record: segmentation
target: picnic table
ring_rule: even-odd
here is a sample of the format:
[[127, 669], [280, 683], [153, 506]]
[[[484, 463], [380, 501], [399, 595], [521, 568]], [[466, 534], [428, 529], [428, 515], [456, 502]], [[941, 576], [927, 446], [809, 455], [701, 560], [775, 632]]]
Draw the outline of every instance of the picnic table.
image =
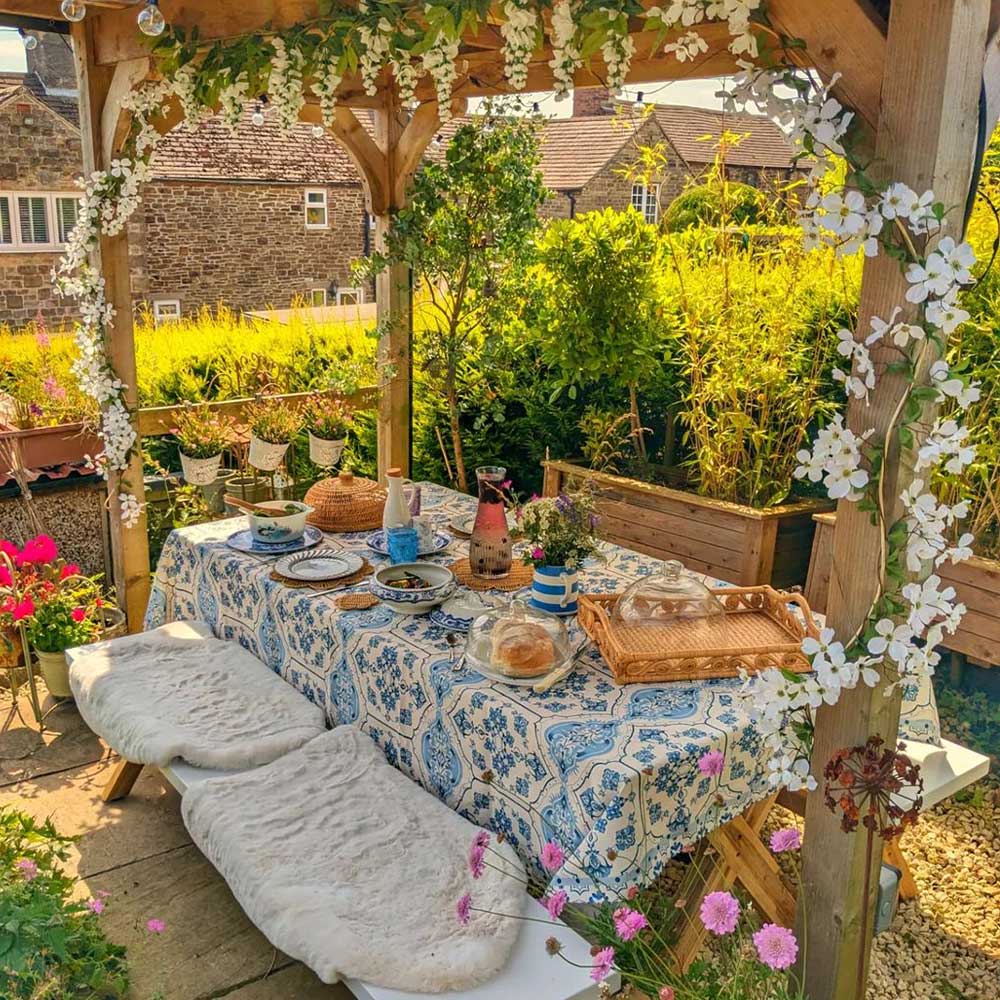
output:
[[[270, 578], [275, 559], [233, 551], [224, 540], [246, 522], [239, 518], [178, 529], [168, 537], [157, 567], [146, 619], [147, 629], [175, 620], [205, 620], [219, 637], [239, 642], [314, 702], [323, 706], [332, 725], [353, 724], [368, 733], [393, 765], [475, 823], [501, 833], [539, 873], [541, 845], [553, 837], [573, 853], [551, 881], [577, 901], [598, 902], [631, 885], [650, 883], [674, 855], [770, 796], [760, 738], [739, 695], [739, 679], [617, 685], [595, 647], [584, 648], [571, 675], [544, 693], [496, 682], [456, 663], [447, 632], [422, 616], [401, 616], [382, 604], [366, 610], [342, 610], [333, 602], [347, 590], [324, 592], [292, 588]], [[610, 593], [658, 567], [655, 559], [602, 542], [602, 559], [588, 562], [581, 575], [583, 592]], [[475, 512], [475, 499], [431, 483], [422, 483], [423, 509], [443, 531], [453, 518]], [[387, 561], [368, 548], [366, 532], [326, 536], [328, 543], [364, 554], [375, 567]], [[710, 749], [724, 753], [723, 774], [706, 777], [697, 764]], [[467, 542], [457, 538], [435, 561], [446, 564], [467, 554]], [[574, 648], [586, 637], [574, 618], [567, 622]]]

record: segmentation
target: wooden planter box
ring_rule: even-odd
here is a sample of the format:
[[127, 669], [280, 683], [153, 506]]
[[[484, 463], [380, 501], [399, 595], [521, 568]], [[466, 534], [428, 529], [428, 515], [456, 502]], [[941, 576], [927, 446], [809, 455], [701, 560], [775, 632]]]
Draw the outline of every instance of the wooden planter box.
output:
[[[968, 609], [957, 632], [952, 636], [947, 636], [943, 645], [951, 651], [964, 654], [979, 664], [990, 666], [1000, 665], [1000, 561], [975, 556], [965, 562], [940, 566], [936, 571], [944, 583], [954, 587], [960, 600]], [[832, 512], [816, 515], [816, 530], [805, 593], [806, 599], [814, 610], [825, 613], [827, 603], [833, 559], [833, 541], [836, 516]]]
[[16, 429], [0, 424], [0, 445], [9, 443], [20, 455], [23, 468], [34, 469], [82, 461], [85, 455], [96, 457], [104, 448], [97, 434], [84, 429], [83, 423], [72, 423], [50, 427], [23, 429]]
[[833, 502], [817, 500], [801, 501], [763, 510], [705, 498], [687, 492], [595, 471], [567, 461], [545, 461], [544, 495], [551, 496], [586, 481], [598, 489], [601, 538], [660, 559], [676, 559], [691, 569], [740, 586], [770, 585], [780, 590], [805, 583], [815, 528], [813, 514], [833, 509]]

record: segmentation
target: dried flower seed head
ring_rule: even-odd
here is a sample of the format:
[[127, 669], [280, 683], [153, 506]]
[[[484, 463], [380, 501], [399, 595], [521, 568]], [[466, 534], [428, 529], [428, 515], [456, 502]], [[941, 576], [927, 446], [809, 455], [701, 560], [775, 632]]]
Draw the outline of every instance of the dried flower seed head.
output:
[[560, 953], [561, 949], [561, 943], [554, 937], [549, 937], [545, 943], [546, 952], [551, 956], [554, 956]]

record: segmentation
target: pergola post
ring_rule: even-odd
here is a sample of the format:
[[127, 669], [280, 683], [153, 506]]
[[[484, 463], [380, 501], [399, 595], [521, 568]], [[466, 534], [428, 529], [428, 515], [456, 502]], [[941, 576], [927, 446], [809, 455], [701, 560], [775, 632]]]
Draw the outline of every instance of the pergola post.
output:
[[[925, 0], [919, 3], [894, 3], [891, 10], [875, 159], [870, 174], [878, 182], [902, 181], [919, 193], [931, 188], [947, 210], [943, 229], [957, 239], [962, 234], [977, 139], [977, 110], [990, 4], [965, 0]], [[871, 735], [880, 735], [891, 745], [897, 734], [900, 705], [899, 690], [886, 698], [884, 685], [873, 690], [862, 686], [843, 693], [836, 706], [819, 709], [812, 765], [820, 788], [808, 796], [799, 925], [804, 961], [804, 989], [811, 1000], [854, 1000], [858, 963], [864, 962], [866, 979], [875, 891], [865, 898], [866, 832], [845, 834], [822, 800], [823, 767], [837, 749], [863, 744]], [[856, 505], [842, 501], [838, 507], [827, 621], [841, 639], [853, 635], [867, 617], [881, 576], [879, 528]], [[896, 260], [884, 254], [865, 262], [858, 320], [859, 335], [866, 336], [872, 315], [887, 319], [895, 306], [903, 306], [900, 321], [915, 321], [918, 309], [904, 301], [908, 285]], [[875, 427], [875, 441], [883, 440], [907, 386], [903, 376], [886, 374], [885, 366], [900, 356], [884, 343], [871, 351], [881, 377], [868, 402], [850, 399], [847, 423], [857, 434]], [[913, 480], [913, 455], [894, 444], [886, 453], [883, 473], [890, 525], [900, 516], [899, 495]], [[871, 859], [871, 886], [877, 890], [881, 843]], [[936, 356], [932, 347], [921, 365], [921, 379]], [[861, 927], [866, 910], [868, 932], [862, 940]]]
[[[149, 555], [145, 513], [134, 527], [126, 528], [121, 519], [118, 498], [124, 478], [128, 481], [128, 491], [144, 502], [144, 489], [141, 447], [137, 444], [125, 474], [111, 473], [108, 484], [108, 499], [114, 583], [119, 604], [126, 613], [129, 631], [140, 631], [150, 589]], [[127, 234], [124, 230], [115, 237], [101, 236], [94, 262], [105, 279], [105, 295], [116, 312], [108, 334], [108, 354], [112, 365], [125, 386], [125, 398], [136, 427], [138, 398]], [[106, 104], [117, 99], [112, 93], [115, 66], [97, 66], [94, 50], [94, 35], [100, 26], [97, 18], [88, 18], [71, 26], [78, 80], [84, 175], [106, 167], [112, 150], [106, 150], [102, 139]]]

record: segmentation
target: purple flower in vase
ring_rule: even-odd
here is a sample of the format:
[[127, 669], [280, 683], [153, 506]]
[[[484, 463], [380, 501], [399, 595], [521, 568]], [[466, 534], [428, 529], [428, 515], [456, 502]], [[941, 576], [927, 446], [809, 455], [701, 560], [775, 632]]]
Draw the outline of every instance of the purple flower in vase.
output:
[[574, 506], [572, 498], [565, 494], [559, 494], [556, 498], [554, 504], [555, 508], [561, 513], [565, 514], [570, 512]]

